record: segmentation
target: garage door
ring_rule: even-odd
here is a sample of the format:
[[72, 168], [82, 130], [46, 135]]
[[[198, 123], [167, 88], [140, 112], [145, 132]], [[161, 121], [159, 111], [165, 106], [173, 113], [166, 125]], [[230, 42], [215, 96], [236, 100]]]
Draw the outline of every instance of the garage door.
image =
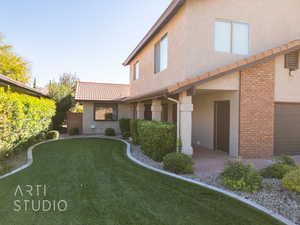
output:
[[300, 104], [291, 104], [281, 103], [275, 105], [275, 141], [274, 145], [275, 149], [274, 150], [276, 155], [285, 154], [300, 154]]

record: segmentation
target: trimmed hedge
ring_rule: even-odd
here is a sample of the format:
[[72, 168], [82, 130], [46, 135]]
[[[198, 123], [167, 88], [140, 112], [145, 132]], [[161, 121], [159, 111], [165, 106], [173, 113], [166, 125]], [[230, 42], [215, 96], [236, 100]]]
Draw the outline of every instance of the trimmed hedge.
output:
[[46, 130], [47, 130], [55, 113], [55, 101], [45, 98], [39, 98], [20, 93], [14, 92], [8, 89], [0, 88], [0, 157], [10, 152], [19, 145], [25, 142], [32, 137], [34, 137]]
[[120, 119], [119, 122], [119, 124], [122, 136], [122, 137], [126, 139], [130, 137], [130, 119], [122, 118], [124, 119]]
[[[148, 156], [154, 160], [158, 161], [162, 161], [164, 156], [165, 156], [169, 153], [176, 151], [176, 127], [174, 124], [170, 123], [151, 121], [138, 120], [136, 126], [137, 134], [134, 133], [133, 139], [135, 143], [137, 139], [137, 141], [141, 146], [142, 151]], [[133, 127], [134, 132], [136, 127]]]
[[163, 159], [163, 161], [164, 169], [177, 174], [192, 174], [193, 172], [193, 167], [192, 169], [193, 164], [192, 159], [191, 157], [182, 153], [174, 152], [166, 155]]

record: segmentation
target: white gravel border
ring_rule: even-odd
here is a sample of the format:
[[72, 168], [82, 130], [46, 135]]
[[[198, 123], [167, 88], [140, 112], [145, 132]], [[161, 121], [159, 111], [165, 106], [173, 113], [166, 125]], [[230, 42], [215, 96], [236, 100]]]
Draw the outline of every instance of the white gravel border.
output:
[[287, 225], [296, 225], [296, 224], [280, 215], [279, 215], [264, 207], [258, 204], [233, 193], [213, 186], [197, 181], [172, 173], [159, 169], [155, 168], [144, 163], [138, 160], [132, 156], [131, 149], [131, 144], [124, 140], [120, 138], [103, 136], [85, 136], [67, 137], [57, 140], [49, 140], [42, 142], [36, 144], [30, 147], [27, 151], [27, 162], [22, 166], [4, 175], [0, 176], [0, 180], [12, 175], [32, 165], [33, 161], [32, 150], [39, 145], [50, 142], [69, 139], [88, 138], [99, 138], [117, 140], [123, 142], [127, 148], [126, 152], [129, 159], [135, 163], [143, 167], [159, 173], [173, 177], [182, 180], [192, 183], [223, 194], [230, 197], [240, 201], [257, 209], [269, 215]]

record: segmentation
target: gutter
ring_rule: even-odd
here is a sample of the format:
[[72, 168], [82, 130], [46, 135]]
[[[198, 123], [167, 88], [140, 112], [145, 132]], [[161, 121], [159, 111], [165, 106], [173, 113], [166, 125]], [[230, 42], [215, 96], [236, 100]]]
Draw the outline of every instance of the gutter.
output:
[[[177, 142], [180, 140], [180, 102], [176, 99], [168, 97], [167, 99], [170, 101], [175, 102], [177, 105]], [[179, 152], [180, 149], [178, 148], [180, 147], [179, 144], [180, 143], [177, 143], [176, 144], [177, 148], [177, 152]]]

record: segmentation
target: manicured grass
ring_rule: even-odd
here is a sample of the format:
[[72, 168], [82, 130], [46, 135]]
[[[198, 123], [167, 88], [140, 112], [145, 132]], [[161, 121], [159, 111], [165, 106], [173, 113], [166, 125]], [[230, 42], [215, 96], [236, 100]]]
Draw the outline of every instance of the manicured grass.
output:
[[[0, 181], [0, 225], [141, 225], [272, 225], [281, 224], [270, 217], [237, 201], [201, 187], [147, 170], [131, 162], [126, 156], [124, 144], [117, 141], [98, 139], [75, 139], [48, 143], [38, 146], [34, 152], [34, 165], [10, 177]], [[52, 200], [68, 200], [68, 210], [64, 212], [55, 211], [34, 213], [31, 209], [25, 212], [24, 208], [19, 212], [15, 212], [14, 201], [23, 199], [34, 200], [43, 199]], [[28, 185], [44, 184], [48, 187], [46, 196], [36, 194], [32, 197], [27, 194], [22, 197], [14, 195], [17, 185]]]

